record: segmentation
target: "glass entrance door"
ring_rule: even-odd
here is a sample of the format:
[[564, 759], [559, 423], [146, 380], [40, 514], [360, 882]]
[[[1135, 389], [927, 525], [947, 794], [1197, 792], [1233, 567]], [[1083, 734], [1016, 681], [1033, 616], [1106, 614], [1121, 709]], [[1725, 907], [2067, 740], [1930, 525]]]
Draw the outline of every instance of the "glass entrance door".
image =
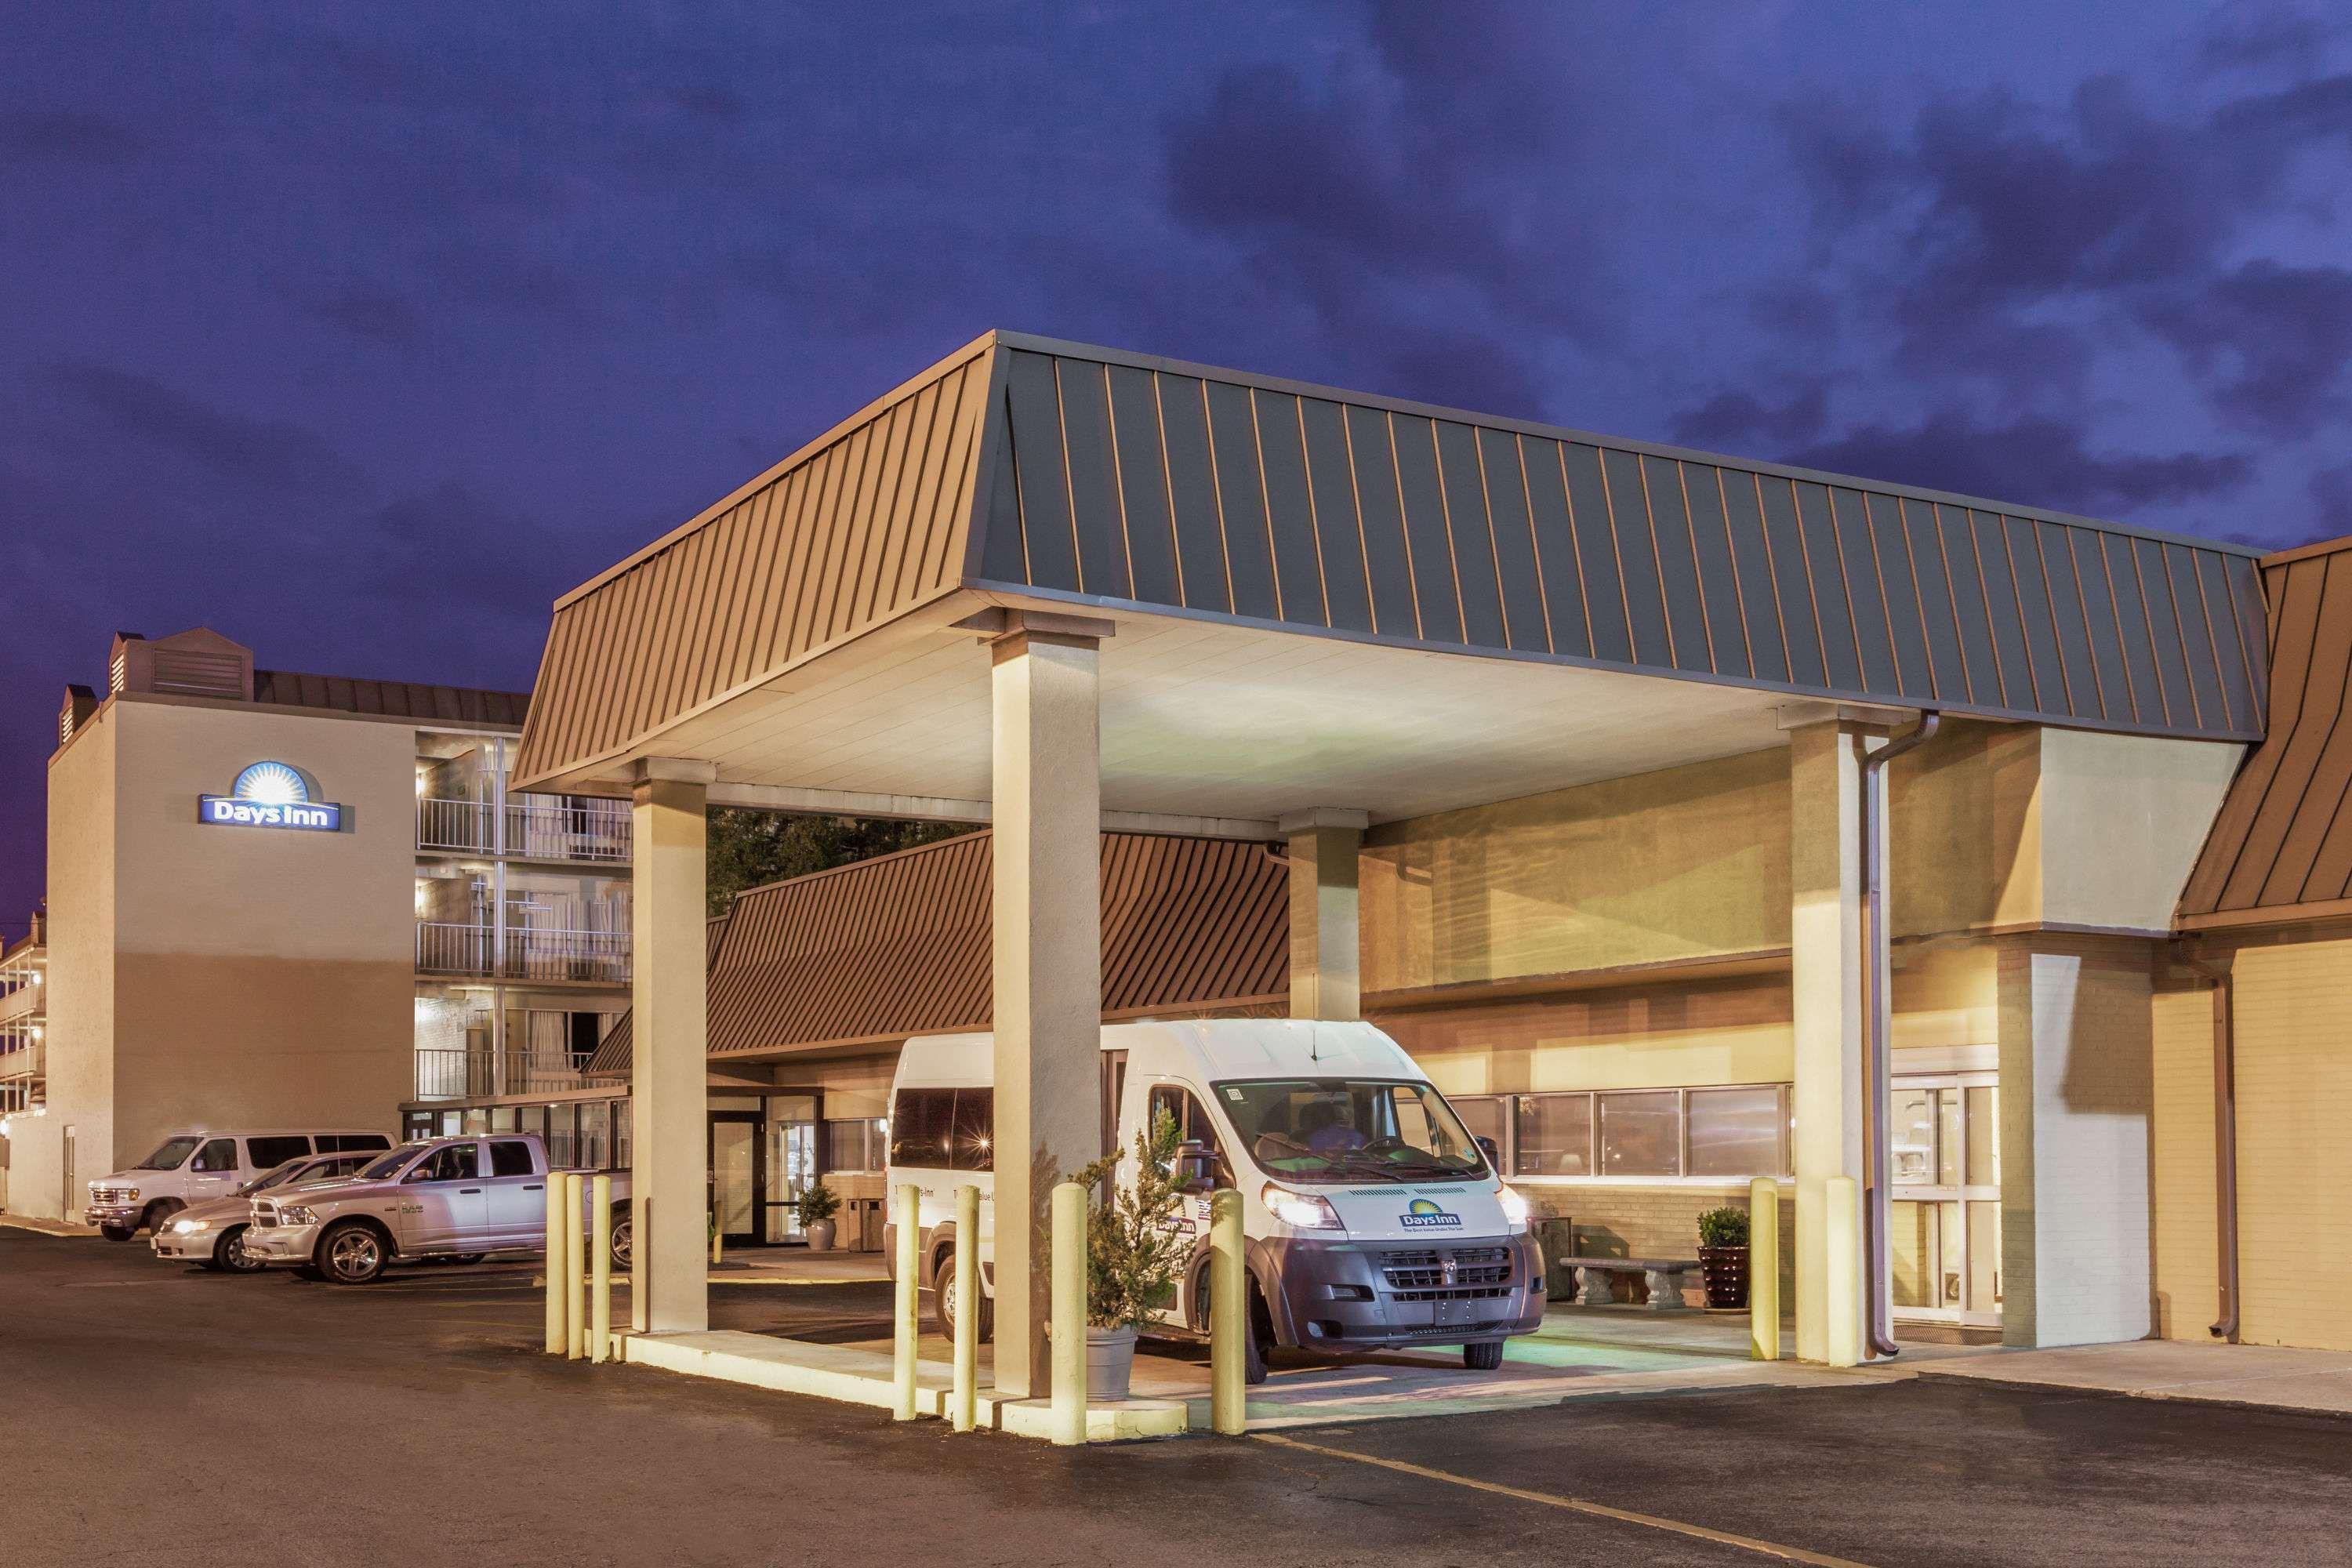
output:
[[1889, 1261], [1893, 1310], [1898, 1318], [1990, 1326], [2000, 1321], [2000, 1220], [1997, 1082], [1993, 1073], [1896, 1076], [1889, 1088], [1890, 1184]]
[[744, 1246], [757, 1243], [756, 1218], [762, 1209], [765, 1182], [760, 1139], [761, 1117], [757, 1111], [719, 1111], [710, 1113], [709, 1154], [711, 1179], [711, 1208], [722, 1237], [729, 1246]]
[[798, 1199], [817, 1179], [819, 1103], [814, 1094], [772, 1095], [768, 1103], [766, 1168], [771, 1173], [763, 1227], [767, 1242], [775, 1243], [804, 1240], [798, 1215]]

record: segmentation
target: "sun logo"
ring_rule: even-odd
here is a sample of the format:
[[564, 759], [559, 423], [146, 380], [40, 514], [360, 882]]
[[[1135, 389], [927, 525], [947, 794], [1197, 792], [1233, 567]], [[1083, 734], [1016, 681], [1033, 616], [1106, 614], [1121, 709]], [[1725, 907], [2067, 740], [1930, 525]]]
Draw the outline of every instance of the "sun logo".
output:
[[271, 805], [307, 805], [310, 798], [307, 782], [298, 770], [281, 762], [265, 761], [247, 765], [237, 775], [232, 789], [232, 799]]

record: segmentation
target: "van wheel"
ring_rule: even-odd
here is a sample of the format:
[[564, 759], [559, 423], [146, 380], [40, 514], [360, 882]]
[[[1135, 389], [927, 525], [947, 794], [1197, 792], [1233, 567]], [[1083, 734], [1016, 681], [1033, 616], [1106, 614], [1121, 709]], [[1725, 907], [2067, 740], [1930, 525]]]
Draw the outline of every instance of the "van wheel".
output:
[[[954, 1253], [951, 1247], [939, 1258], [933, 1275], [934, 1299], [941, 1328], [952, 1342], [955, 1331], [955, 1313], [959, 1306], [956, 1297]], [[993, 1302], [983, 1290], [980, 1303], [976, 1339], [981, 1343], [992, 1342], [993, 1328]]]
[[1467, 1369], [1476, 1371], [1492, 1371], [1500, 1368], [1504, 1358], [1504, 1342], [1499, 1340], [1465, 1343], [1463, 1349], [1464, 1362]]
[[388, 1260], [382, 1235], [362, 1221], [347, 1220], [330, 1227], [319, 1245], [318, 1262], [328, 1281], [349, 1286], [371, 1283], [381, 1276]]
[[111, 1241], [121, 1242], [128, 1241], [134, 1237], [136, 1227], [118, 1225], [107, 1224], [100, 1226], [100, 1232], [103, 1237]]
[[268, 1266], [246, 1250], [243, 1239], [247, 1227], [237, 1226], [228, 1229], [215, 1244], [212, 1259], [214, 1267], [231, 1273], [253, 1273], [261, 1271]]
[[1244, 1382], [1247, 1386], [1256, 1386], [1265, 1382], [1268, 1376], [1265, 1352], [1274, 1338], [1270, 1311], [1253, 1277], [1250, 1283], [1249, 1299], [1249, 1318], [1250, 1332], [1247, 1337], [1244, 1367]]
[[162, 1236], [174, 1215], [185, 1205], [172, 1200], [160, 1200], [147, 1207], [143, 1217], [145, 1226], [152, 1236]]

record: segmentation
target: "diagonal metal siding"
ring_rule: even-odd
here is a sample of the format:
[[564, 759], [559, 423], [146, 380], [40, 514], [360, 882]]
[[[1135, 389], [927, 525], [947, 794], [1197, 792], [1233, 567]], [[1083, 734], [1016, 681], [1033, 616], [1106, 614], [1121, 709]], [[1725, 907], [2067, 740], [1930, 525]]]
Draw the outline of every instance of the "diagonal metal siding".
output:
[[958, 585], [963, 567], [991, 362], [985, 339], [879, 402], [673, 534], [565, 598], [557, 606], [515, 773], [531, 783], [611, 756], [723, 694], [763, 679], [805, 654], [883, 622]]
[[2260, 736], [2264, 698], [2256, 562], [2238, 552], [1937, 495], [1589, 437], [1026, 340], [1007, 338], [1003, 398], [1006, 457], [990, 496], [977, 575], [982, 582], [1444, 647], [1559, 658], [1822, 694], [2133, 731], [2244, 739]]

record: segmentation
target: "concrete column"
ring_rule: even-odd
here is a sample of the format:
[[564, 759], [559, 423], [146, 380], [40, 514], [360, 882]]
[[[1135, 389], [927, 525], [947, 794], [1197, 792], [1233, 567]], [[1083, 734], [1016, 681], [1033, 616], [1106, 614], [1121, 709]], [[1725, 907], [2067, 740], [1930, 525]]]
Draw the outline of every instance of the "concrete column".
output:
[[707, 788], [715, 773], [709, 763], [656, 758], [635, 763], [633, 795], [633, 941], [632, 1212], [634, 1226], [631, 1303], [633, 1326], [639, 1332], [699, 1331], [708, 1328], [707, 979], [705, 963]]
[[1049, 1392], [1050, 1238], [1049, 1195], [1055, 1184], [1099, 1155], [1100, 910], [1098, 645], [1095, 637], [1015, 626], [992, 641], [995, 1152], [994, 1166], [995, 1388], [1008, 1398], [1041, 1397]]
[[2013, 1346], [2058, 1346], [2140, 1339], [2154, 1328], [2149, 1150], [2153, 1095], [2152, 944], [2127, 939], [2083, 942], [2075, 952], [2051, 952], [2020, 942], [2004, 947], [1997, 959], [2003, 1342]]
[[1363, 811], [1319, 808], [1283, 816], [1277, 826], [1287, 841], [1290, 931], [1290, 1010], [1292, 1017], [1352, 1020], [1360, 1017], [1360, 954], [1359, 912], [1359, 857], [1368, 816]]
[[[1857, 1357], [1860, 1289], [1831, 1295], [1829, 1183], [1835, 1177], [1864, 1178], [1863, 1145], [1860, 781], [1863, 737], [1830, 721], [1791, 730], [1791, 984], [1794, 1046], [1795, 1295], [1797, 1354], [1801, 1361], [1851, 1365]], [[1858, 1215], [1833, 1232], [1850, 1239], [1859, 1237]], [[1839, 1272], [1843, 1279], [1859, 1281], [1859, 1259]]]

